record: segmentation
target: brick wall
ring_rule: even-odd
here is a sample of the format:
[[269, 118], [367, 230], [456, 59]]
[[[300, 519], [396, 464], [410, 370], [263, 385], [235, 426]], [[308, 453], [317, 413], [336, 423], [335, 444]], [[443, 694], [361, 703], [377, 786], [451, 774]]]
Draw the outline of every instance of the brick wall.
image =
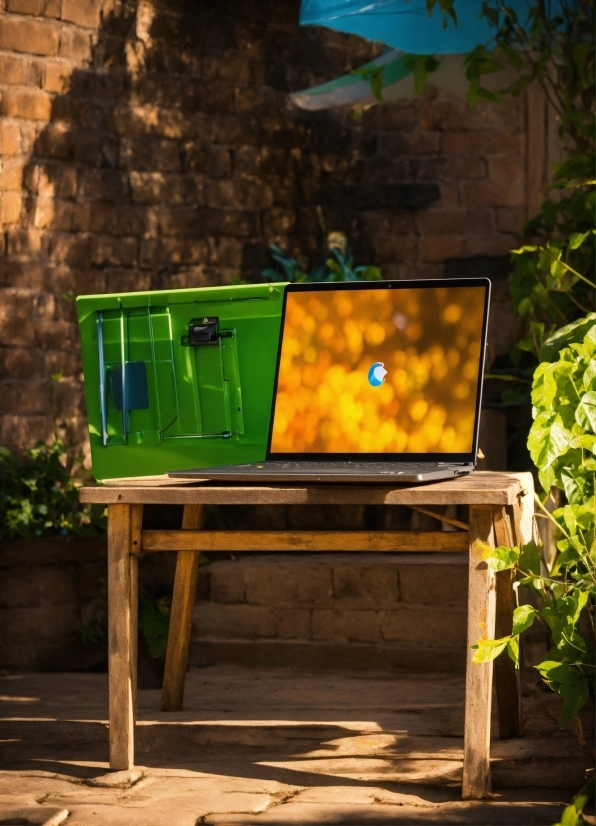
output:
[[[506, 255], [525, 216], [524, 101], [500, 107], [482, 103], [470, 113], [462, 101], [442, 99], [430, 89], [422, 98], [373, 107], [356, 120], [350, 111], [307, 113], [290, 105], [288, 92], [337, 76], [370, 58], [374, 50], [360, 39], [297, 27], [299, 0], [272, 0], [207, 3], [181, 0], [0, 0], [0, 444], [22, 449], [50, 436], [53, 416], [62, 419], [82, 441], [85, 425], [78, 340], [72, 294], [227, 283], [234, 275], [254, 280], [267, 261], [267, 245], [274, 240], [293, 251], [315, 252], [321, 241], [314, 207], [323, 202], [330, 226], [349, 232], [358, 260], [382, 265], [386, 277], [442, 277], [447, 262]], [[417, 210], [381, 196], [381, 186], [435, 184], [432, 203]], [[507, 315], [507, 287], [500, 286], [492, 352], [505, 347], [514, 332]], [[354, 186], [367, 195], [361, 202], [344, 196]]]

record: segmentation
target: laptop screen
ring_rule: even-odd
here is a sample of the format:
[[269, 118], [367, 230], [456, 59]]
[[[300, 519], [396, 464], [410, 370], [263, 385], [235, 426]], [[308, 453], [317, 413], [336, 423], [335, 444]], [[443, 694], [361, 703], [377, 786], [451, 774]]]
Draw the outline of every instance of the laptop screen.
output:
[[489, 282], [483, 278], [435, 282], [387, 282], [288, 286], [286, 293], [268, 454], [273, 458], [285, 455], [350, 455], [409, 454], [410, 458], [471, 459], [474, 453], [485, 346]]

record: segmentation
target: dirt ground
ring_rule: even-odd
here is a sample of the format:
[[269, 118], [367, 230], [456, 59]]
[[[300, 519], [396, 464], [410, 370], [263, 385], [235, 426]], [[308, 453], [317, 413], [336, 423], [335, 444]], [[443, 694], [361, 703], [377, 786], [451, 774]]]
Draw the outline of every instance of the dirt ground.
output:
[[485, 801], [461, 801], [463, 682], [444, 675], [370, 674], [343, 672], [309, 673], [295, 670], [214, 666], [188, 672], [184, 712], [159, 712], [160, 692], [152, 689], [139, 691], [135, 771], [108, 774], [107, 751], [107, 677], [100, 674], [42, 674], [8, 675], [0, 680], [1, 735], [0, 824], [88, 826], [226, 826], [236, 824], [472, 824], [476, 826], [554, 824], [595, 763], [589, 711], [584, 726], [585, 747], [580, 748], [576, 731], [557, 727], [558, 697], [538, 690], [525, 699], [526, 736], [522, 739], [492, 742], [493, 797]]

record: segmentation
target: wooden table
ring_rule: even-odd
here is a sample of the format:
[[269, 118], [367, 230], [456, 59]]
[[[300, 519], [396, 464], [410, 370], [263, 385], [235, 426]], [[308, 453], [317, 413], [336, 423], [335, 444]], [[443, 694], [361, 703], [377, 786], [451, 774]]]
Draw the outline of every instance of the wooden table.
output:
[[[470, 647], [482, 636], [497, 638], [510, 633], [514, 603], [510, 571], [495, 574], [480, 557], [481, 545], [514, 545], [533, 538], [533, 483], [531, 474], [478, 472], [459, 479], [408, 487], [307, 485], [285, 484], [263, 486], [202, 484], [157, 486], [139, 484], [82, 488], [80, 501], [108, 506], [109, 712], [110, 767], [116, 771], [133, 767], [137, 661], [138, 555], [161, 551], [178, 552], [162, 696], [162, 710], [179, 710], [182, 705], [200, 552], [218, 551], [377, 552], [469, 552], [468, 643], [466, 682], [463, 780], [463, 798], [481, 798], [490, 792], [490, 731], [493, 663], [472, 664]], [[457, 530], [426, 532], [402, 531], [203, 531], [204, 505], [251, 505], [363, 505], [408, 506], [452, 525]], [[501, 656], [495, 663], [499, 733], [502, 739], [521, 735], [521, 697], [518, 672], [509, 658]], [[182, 530], [142, 530], [144, 504], [175, 504], [184, 506]], [[469, 505], [469, 525], [444, 515], [445, 505]]]

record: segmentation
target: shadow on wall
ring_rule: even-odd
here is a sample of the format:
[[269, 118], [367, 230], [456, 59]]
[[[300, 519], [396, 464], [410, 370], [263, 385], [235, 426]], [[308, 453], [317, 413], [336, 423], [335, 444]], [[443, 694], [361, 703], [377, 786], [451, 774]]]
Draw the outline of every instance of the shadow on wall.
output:
[[[328, 179], [341, 183], [351, 165], [376, 148], [345, 126], [346, 113], [303, 113], [288, 104], [287, 88], [307, 85], [370, 57], [371, 48], [360, 40], [297, 29], [298, 2], [255, 4], [218, 3], [217, 16], [206, 14], [199, 3], [181, 0], [161, 5], [138, 0], [118, 4], [102, 17], [89, 66], [44, 62], [45, 87], [56, 93], [49, 114], [34, 113], [32, 117], [48, 120], [36, 138], [24, 171], [24, 201], [19, 223], [8, 229], [4, 284], [10, 288], [7, 343], [15, 349], [7, 376], [18, 381], [0, 431], [0, 443], [23, 448], [51, 437], [55, 418], [72, 443], [81, 444], [86, 437], [76, 314], [71, 298], [79, 294], [185, 287], [225, 283], [238, 274], [252, 280], [267, 261], [268, 243], [274, 239], [293, 249], [319, 246], [315, 208], [317, 188]], [[358, 230], [356, 214], [336, 211], [341, 228]]]

